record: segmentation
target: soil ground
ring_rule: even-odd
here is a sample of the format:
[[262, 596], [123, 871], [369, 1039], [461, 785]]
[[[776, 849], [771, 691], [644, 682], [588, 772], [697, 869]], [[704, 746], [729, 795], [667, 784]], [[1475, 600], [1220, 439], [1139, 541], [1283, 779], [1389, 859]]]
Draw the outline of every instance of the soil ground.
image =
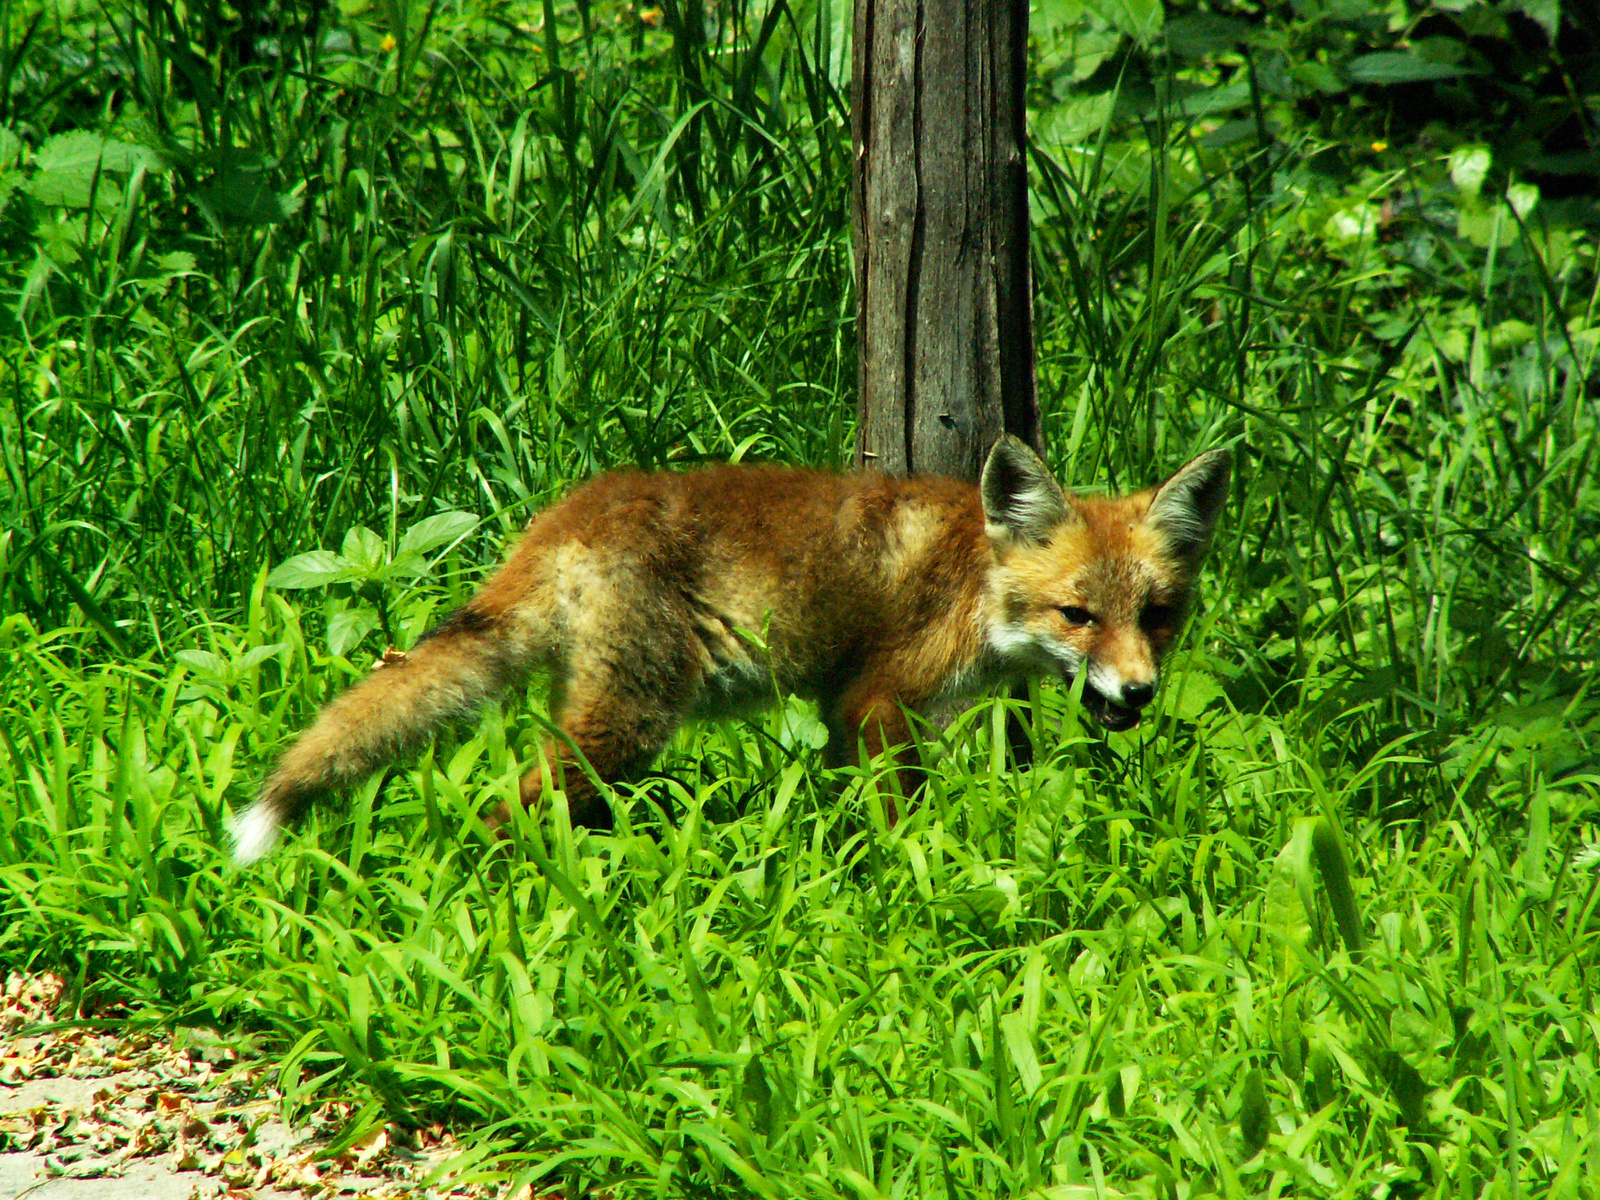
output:
[[292, 1130], [281, 1119], [270, 1063], [249, 1062], [225, 1045], [192, 1041], [182, 1048], [166, 1033], [119, 1031], [114, 1021], [81, 1022], [55, 1019], [63, 984], [52, 976], [11, 976], [0, 992], [0, 1200], [213, 1200], [304, 1200], [347, 1196], [417, 1200], [476, 1200], [495, 1194], [484, 1188], [425, 1182], [458, 1151], [454, 1141], [442, 1127], [409, 1134], [403, 1141], [381, 1124], [340, 1154], [326, 1153], [331, 1140], [350, 1114], [338, 1105], [327, 1106], [305, 1129]]

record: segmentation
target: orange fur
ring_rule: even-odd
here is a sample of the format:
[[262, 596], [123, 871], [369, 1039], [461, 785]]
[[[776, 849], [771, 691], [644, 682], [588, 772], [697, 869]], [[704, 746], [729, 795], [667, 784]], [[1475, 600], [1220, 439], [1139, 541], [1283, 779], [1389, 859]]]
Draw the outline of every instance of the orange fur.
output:
[[[715, 466], [683, 474], [622, 472], [600, 476], [535, 518], [507, 560], [476, 596], [404, 656], [397, 656], [329, 705], [285, 755], [234, 829], [241, 860], [264, 854], [280, 826], [314, 796], [346, 787], [539, 668], [551, 674], [551, 718], [604, 782], [644, 771], [684, 719], [746, 712], [790, 693], [816, 700], [830, 733], [831, 763], [896, 749], [909, 773], [907, 710], [926, 712], [1028, 670], [1066, 677], [1087, 664], [1089, 707], [1110, 726], [1129, 725], [1152, 692], [1160, 659], [1174, 636], [1226, 489], [1227, 459], [1220, 451], [1196, 459], [1159, 489], [1117, 500], [1065, 496], [1033, 452], [1009, 437], [992, 451], [981, 490], [948, 479], [842, 475], [774, 466]], [[610, 825], [610, 809], [563, 739], [551, 741], [546, 756], [581, 824]], [[523, 779], [522, 802], [535, 805], [550, 783], [536, 770]]]

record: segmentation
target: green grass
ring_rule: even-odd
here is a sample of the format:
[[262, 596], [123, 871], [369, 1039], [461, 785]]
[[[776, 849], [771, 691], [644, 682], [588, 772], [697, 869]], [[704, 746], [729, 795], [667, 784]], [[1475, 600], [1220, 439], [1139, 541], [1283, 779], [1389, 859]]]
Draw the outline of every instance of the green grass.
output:
[[[355, 1101], [349, 1137], [374, 1122], [455, 1122], [484, 1176], [622, 1196], [1600, 1196], [1594, 965], [1600, 958], [1600, 739], [1595, 242], [1587, 209], [1551, 198], [1524, 212], [1455, 185], [1443, 156], [1378, 161], [1337, 145], [1215, 146], [1173, 119], [1034, 148], [1040, 382], [1053, 461], [1068, 483], [1143, 485], [1205, 445], [1234, 443], [1240, 468], [1197, 618], [1152, 720], [1127, 737], [1082, 729], [1060, 688], [1041, 687], [1033, 770], [1006, 768], [1001, 703], [981, 704], [932, 746], [931, 794], [888, 830], [875, 775], [824, 772], [806, 710], [683, 732], [650, 781], [622, 792], [614, 834], [574, 833], [556, 811], [499, 843], [481, 825], [537, 750], [540, 707], [516, 699], [310, 822], [258, 868], [230, 867], [222, 824], [317, 705], [463, 598], [533, 507], [599, 467], [743, 456], [837, 464], [849, 449], [853, 359], [837, 10], [722, 7], [706, 29], [665, 5], [657, 28], [625, 9], [461, 6], [335, 16], [272, 8], [255, 28], [156, 4], [114, 32], [100, 9], [14, 9], [4, 19], [13, 191], [0, 215], [0, 458], [0, 965], [67, 974], [85, 1016], [128, 1002], [141, 1022], [220, 1028], [275, 1062], [291, 1116], [333, 1095]], [[87, 128], [112, 138], [97, 173], [54, 137]], [[271, 570], [315, 550], [340, 553], [338, 578]], [[1395, 193], [1398, 216], [1362, 226]]]
[[[739, 31], [713, 54], [682, 28], [630, 32], [609, 8], [600, 30], [535, 37], [542, 14], [435, 10], [426, 41], [385, 51], [368, 23], [307, 16], [273, 8], [254, 31], [160, 4], [113, 28], [94, 6], [45, 9], [46, 26], [13, 54], [12, 73], [56, 71], [44, 41], [99, 32], [95, 56], [14, 120], [36, 139], [34, 166], [7, 210], [15, 317], [8, 336], [7, 475], [17, 501], [4, 509], [7, 604], [51, 625], [84, 606], [115, 642], [160, 640], [227, 596], [233, 609], [259, 565], [343, 536], [345, 529], [426, 515], [446, 499], [484, 513], [503, 537], [564, 484], [606, 466], [741, 455], [838, 462], [849, 446], [840, 394], [851, 374], [843, 104], [792, 23]], [[114, 119], [91, 118], [111, 144], [99, 166], [55, 126], [88, 123], [76, 108], [105, 105], [94, 85], [128, 92]], [[165, 40], [176, 30], [204, 49], [232, 87], [195, 86], [191, 61]], [[717, 76], [714, 98], [673, 68], [683, 53]], [[740, 48], [765, 31], [764, 56]]]
[[[348, 818], [316, 822], [257, 870], [235, 871], [220, 848], [223, 798], [246, 791], [257, 768], [245, 749], [303, 706], [313, 655], [287, 606], [260, 603], [248, 628], [212, 632], [219, 653], [258, 661], [234, 674], [69, 668], [45, 640], [15, 638], [8, 654], [39, 707], [7, 713], [13, 767], [7, 782], [8, 962], [76, 966], [86, 1008], [114, 998], [178, 1024], [222, 1022], [276, 1056], [291, 1110], [335, 1088], [373, 1099], [360, 1121], [450, 1119], [481, 1130], [498, 1170], [659, 1195], [1017, 1194], [1103, 1179], [1111, 1190], [1364, 1192], [1384, 1180], [1445, 1193], [1592, 1187], [1595, 1088], [1592, 978], [1600, 873], [1574, 861], [1593, 813], [1594, 777], [1498, 783], [1469, 804], [1478, 777], [1462, 771], [1426, 821], [1369, 814], [1372, 779], [1417, 763], [1403, 744], [1356, 768], [1306, 757], [1317, 744], [1292, 722], [1235, 711], [1194, 682], [1179, 697], [1194, 719], [1142, 738], [1085, 739], [1047, 691], [1048, 755], [1023, 776], [997, 767], [988, 708], [950, 736], [930, 798], [886, 831], [873, 780], [824, 780], [811, 754], [731, 728], [690, 734], [664, 764], [665, 776], [625, 797], [616, 834], [575, 836], [560, 819], [524, 827], [516, 849], [486, 840], [477, 816], [512, 793], [533, 730], [497, 714], [388, 783], [359, 790]], [[1360, 726], [1359, 712], [1319, 730], [1324, 745]]]

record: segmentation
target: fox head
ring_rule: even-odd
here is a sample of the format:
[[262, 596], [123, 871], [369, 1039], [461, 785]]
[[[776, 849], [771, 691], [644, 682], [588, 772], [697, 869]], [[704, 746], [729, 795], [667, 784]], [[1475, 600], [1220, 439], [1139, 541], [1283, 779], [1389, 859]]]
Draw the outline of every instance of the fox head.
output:
[[1064, 493], [1040, 458], [1021, 441], [1008, 435], [995, 444], [984, 467], [981, 490], [987, 534], [994, 556], [988, 583], [988, 640], [1001, 659], [1016, 667], [1053, 673], [1069, 682], [1084, 671], [1083, 704], [1105, 727], [1121, 730], [1134, 726], [1155, 692], [1162, 659], [1184, 623], [1193, 587], [1227, 493], [1231, 461], [1225, 449], [1199, 455], [1154, 489], [1116, 498], [1080, 497]]

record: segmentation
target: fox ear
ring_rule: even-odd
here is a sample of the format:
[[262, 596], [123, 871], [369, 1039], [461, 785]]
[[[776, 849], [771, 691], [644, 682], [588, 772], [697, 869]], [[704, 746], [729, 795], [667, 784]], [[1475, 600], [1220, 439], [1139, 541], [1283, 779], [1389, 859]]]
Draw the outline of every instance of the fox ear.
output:
[[1158, 487], [1148, 509], [1146, 521], [1166, 538], [1170, 553], [1192, 562], [1198, 562], [1206, 552], [1226, 498], [1231, 471], [1231, 454], [1226, 450], [1215, 450], [1197, 456]]
[[982, 473], [981, 493], [989, 538], [996, 543], [1011, 539], [1040, 544], [1048, 542], [1055, 529], [1069, 518], [1070, 512], [1062, 490], [1038, 455], [1018, 438], [1008, 434], [1001, 437], [991, 450]]

